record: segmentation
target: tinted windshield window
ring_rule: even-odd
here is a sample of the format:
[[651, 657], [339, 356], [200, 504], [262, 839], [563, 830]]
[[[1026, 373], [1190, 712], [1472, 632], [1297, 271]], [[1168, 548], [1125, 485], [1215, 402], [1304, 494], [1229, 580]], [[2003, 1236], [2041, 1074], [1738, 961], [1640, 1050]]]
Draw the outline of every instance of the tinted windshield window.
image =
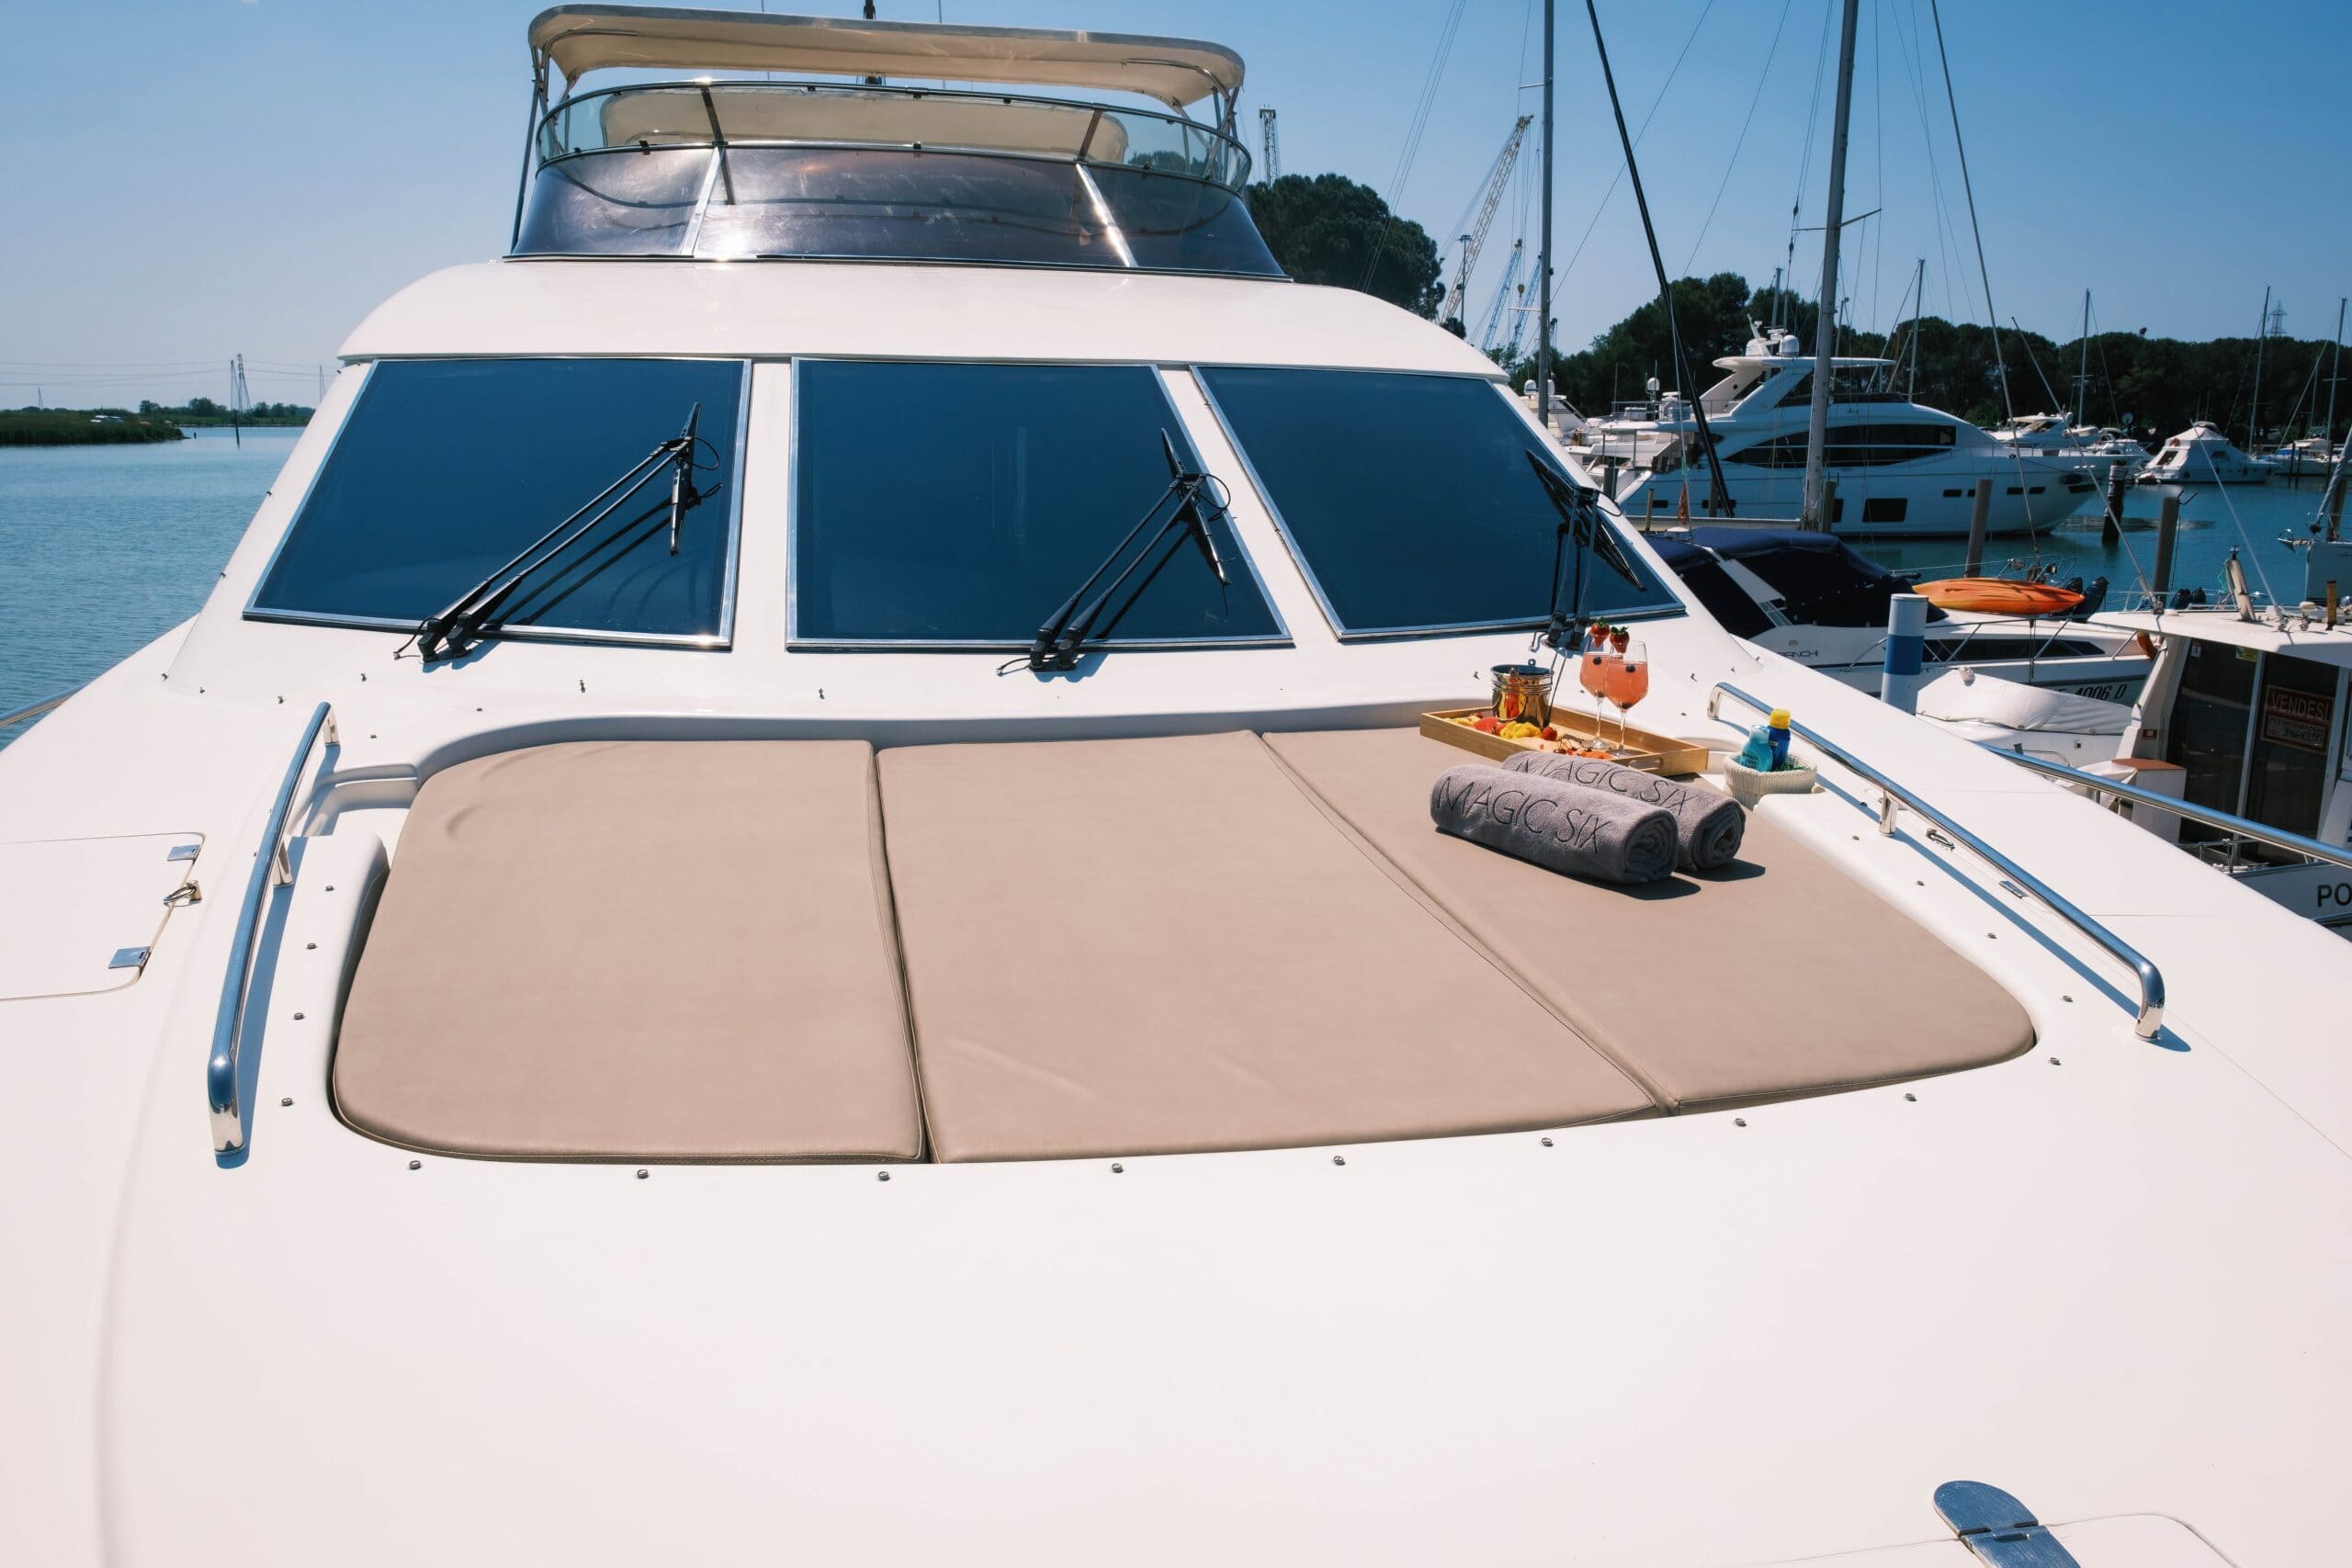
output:
[[[1532, 451], [1550, 464], [1544, 443], [1492, 384], [1474, 378], [1329, 370], [1219, 368], [1201, 372], [1340, 632], [1365, 635], [1538, 623], [1548, 614], [1558, 514], [1526, 459]], [[1680, 610], [1680, 604], [1636, 561], [1631, 581], [1606, 564], [1587, 560], [1586, 611], [1598, 615]]]
[[253, 602], [255, 614], [299, 617], [414, 623], [440, 610], [603, 491], [663, 440], [679, 434], [696, 402], [704, 447], [698, 486], [718, 491], [686, 514], [675, 556], [669, 552], [667, 479], [650, 484], [604, 527], [537, 573], [505, 615], [511, 626], [676, 637], [716, 637], [724, 631], [726, 568], [730, 556], [738, 417], [745, 367], [728, 361], [516, 359], [383, 362], [375, 367]]
[[[798, 367], [793, 636], [801, 641], [1025, 645], [1167, 490], [1170, 478], [1160, 442], [1165, 431], [1187, 466], [1198, 464], [1153, 370], [1137, 367], [1035, 367], [803, 361]], [[1225, 519], [1211, 525], [1232, 584], [1222, 589], [1192, 541], [1178, 531], [1162, 539], [1104, 621], [1114, 643], [1278, 638], [1281, 631]]]

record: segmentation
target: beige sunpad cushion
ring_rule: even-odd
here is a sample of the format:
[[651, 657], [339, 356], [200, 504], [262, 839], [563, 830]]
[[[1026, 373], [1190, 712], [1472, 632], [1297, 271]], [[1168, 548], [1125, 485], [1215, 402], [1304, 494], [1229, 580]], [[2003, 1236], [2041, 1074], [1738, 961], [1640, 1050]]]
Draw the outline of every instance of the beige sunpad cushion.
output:
[[1410, 729], [1282, 734], [1267, 738], [1274, 752], [1360, 835], [1523, 978], [1531, 988], [1673, 1108], [1748, 1101], [1835, 1090], [1986, 1065], [2026, 1050], [2034, 1037], [2024, 1010], [1981, 969], [1762, 816], [1751, 813], [1739, 863], [1726, 874], [1682, 874], [1645, 888], [1616, 888], [1561, 876], [1434, 831], [1428, 813], [1430, 783], [1464, 753]]
[[1645, 1113], [1651, 1100], [1348, 840], [1252, 735], [892, 749], [879, 758], [891, 868], [933, 1152], [943, 1161], [1256, 1148], [1509, 1130]]
[[359, 1130], [413, 1147], [505, 1158], [779, 1160], [920, 1156], [921, 1124], [881, 854], [871, 750], [864, 742], [585, 742], [528, 748], [457, 765], [425, 781], [409, 815], [342, 1023], [333, 1077], [340, 1111]]

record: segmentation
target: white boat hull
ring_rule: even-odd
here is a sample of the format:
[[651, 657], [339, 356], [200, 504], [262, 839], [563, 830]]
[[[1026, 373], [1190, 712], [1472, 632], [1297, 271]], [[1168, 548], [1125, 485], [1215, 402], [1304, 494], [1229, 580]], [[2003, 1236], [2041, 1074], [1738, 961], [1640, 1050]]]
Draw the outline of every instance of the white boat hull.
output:
[[[1838, 515], [1832, 531], [1844, 537], [1962, 537], [1970, 533], [1974, 485], [1986, 469], [1979, 463], [1928, 459], [1914, 464], [1832, 471]], [[1996, 479], [1987, 518], [1988, 536], [2018, 535], [2056, 525], [2095, 501], [2097, 489], [2059, 465], [2020, 458]], [[1803, 475], [1801, 469], [1747, 469], [1726, 463], [1724, 479], [1737, 517], [1795, 518], [1803, 506]], [[1640, 476], [1618, 499], [1628, 518], [1636, 522], [1679, 516], [1686, 484], [1690, 516], [1704, 519], [1710, 482], [1703, 469]], [[1866, 513], [1899, 502], [1901, 517], [1866, 520]]]

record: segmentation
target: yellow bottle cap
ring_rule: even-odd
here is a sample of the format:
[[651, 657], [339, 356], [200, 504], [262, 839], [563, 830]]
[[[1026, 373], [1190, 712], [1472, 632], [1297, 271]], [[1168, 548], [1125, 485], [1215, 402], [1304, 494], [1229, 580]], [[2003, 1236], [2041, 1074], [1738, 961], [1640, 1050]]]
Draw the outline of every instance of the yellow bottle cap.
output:
[[1790, 725], [1790, 712], [1785, 709], [1773, 709], [1769, 716], [1769, 724], [1770, 728], [1784, 728]]

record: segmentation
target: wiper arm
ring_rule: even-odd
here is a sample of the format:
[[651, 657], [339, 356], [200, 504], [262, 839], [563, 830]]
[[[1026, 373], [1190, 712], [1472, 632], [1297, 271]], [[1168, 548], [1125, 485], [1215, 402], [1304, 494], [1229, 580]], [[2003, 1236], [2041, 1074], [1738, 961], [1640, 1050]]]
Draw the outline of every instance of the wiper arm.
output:
[[[1588, 549], [1609, 564], [1629, 585], [1638, 589], [1645, 585], [1620, 547], [1599, 507], [1599, 491], [1567, 483], [1532, 449], [1523, 454], [1560, 518], [1556, 529], [1547, 623], [1539, 638], [1557, 649], [1570, 631], [1582, 624], [1586, 596], [1585, 556]], [[1561, 596], [1561, 566], [1572, 537], [1576, 543], [1571, 603], [1564, 607]]]
[[[496, 615], [526, 579], [609, 520], [624, 503], [651, 482], [666, 466], [673, 469], [668, 510], [669, 553], [676, 555], [684, 513], [718, 491], [718, 485], [701, 491], [692, 482], [701, 404], [694, 404], [681, 435], [662, 441], [596, 496], [458, 597], [445, 609], [419, 623], [413, 638], [425, 663], [458, 658], [499, 632]], [[599, 570], [626, 550], [589, 568]]]
[[[1095, 626], [1113, 599], [1173, 527], [1185, 526], [1220, 586], [1229, 586], [1229, 578], [1210, 528], [1210, 516], [1225, 513], [1225, 503], [1210, 494], [1210, 513], [1203, 513], [1199, 498], [1216, 480], [1205, 471], [1187, 469], [1181, 461], [1167, 429], [1161, 430], [1164, 457], [1171, 476], [1168, 486], [1121, 541], [1038, 631], [1027, 653], [1027, 665], [1035, 672], [1067, 671], [1075, 668], [1080, 650], [1095, 634]], [[1173, 502], [1174, 506], [1141, 549], [1128, 553], [1144, 532]], [[1086, 600], [1099, 581], [1125, 557], [1127, 563], [1089, 604]]]
[[684, 431], [679, 440], [681, 449], [673, 468], [668, 521], [668, 553], [674, 557], [679, 553], [682, 527], [685, 512], [700, 502], [702, 495], [692, 484], [693, 453], [697, 442], [700, 405], [698, 401], [692, 407]]

